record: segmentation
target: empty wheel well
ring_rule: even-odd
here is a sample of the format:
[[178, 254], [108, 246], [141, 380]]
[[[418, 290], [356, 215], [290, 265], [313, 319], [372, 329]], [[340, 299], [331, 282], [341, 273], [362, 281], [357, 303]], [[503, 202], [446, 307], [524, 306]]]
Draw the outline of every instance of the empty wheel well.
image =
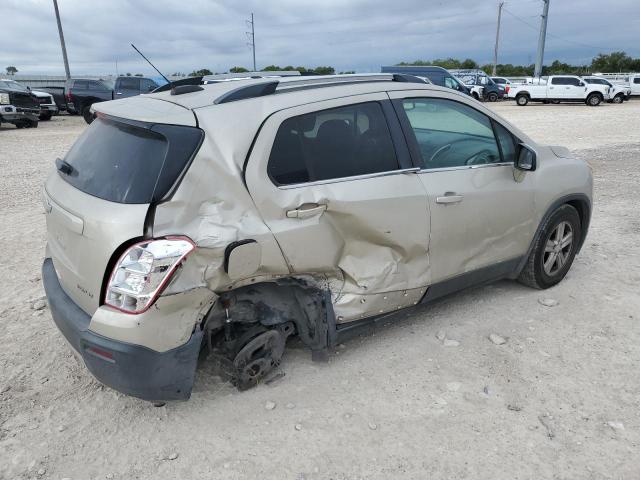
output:
[[245, 325], [260, 325], [269, 328], [289, 322], [293, 322], [298, 337], [313, 350], [319, 350], [329, 346], [335, 333], [335, 322], [330, 292], [319, 287], [296, 279], [280, 279], [273, 282], [266, 282], [243, 287], [223, 293], [211, 309], [204, 322], [204, 330], [214, 331], [223, 327], [227, 318]]

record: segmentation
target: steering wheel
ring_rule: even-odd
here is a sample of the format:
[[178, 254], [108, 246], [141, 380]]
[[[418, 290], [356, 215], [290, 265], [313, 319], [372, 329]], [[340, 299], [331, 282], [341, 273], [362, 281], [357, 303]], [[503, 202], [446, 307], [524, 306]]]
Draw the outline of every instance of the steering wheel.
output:
[[437, 149], [431, 156], [428, 163], [432, 163], [434, 160], [438, 155], [447, 151], [451, 148], [452, 144], [452, 143], [443, 146]]
[[464, 163], [466, 165], [470, 165], [483, 164], [492, 163], [490, 159], [492, 152], [488, 150], [483, 150], [476, 153], [470, 157], [467, 158]]
[[[432, 163], [440, 155], [448, 151], [455, 145], [466, 142], [475, 142], [475, 139], [467, 138], [463, 138], [454, 141], [448, 144], [446, 144], [436, 150], [431, 156], [428, 163]], [[475, 154], [471, 157], [465, 160], [465, 164], [473, 164], [468, 162], [476, 156], [483, 152], [478, 152], [480, 153]]]

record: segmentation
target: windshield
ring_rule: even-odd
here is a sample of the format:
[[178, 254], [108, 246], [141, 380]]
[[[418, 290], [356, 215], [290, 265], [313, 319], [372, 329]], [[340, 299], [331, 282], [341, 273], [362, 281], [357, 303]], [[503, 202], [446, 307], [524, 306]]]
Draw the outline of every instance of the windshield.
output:
[[26, 92], [29, 92], [28, 88], [22, 85], [17, 82], [10, 80], [0, 80], [0, 87]]

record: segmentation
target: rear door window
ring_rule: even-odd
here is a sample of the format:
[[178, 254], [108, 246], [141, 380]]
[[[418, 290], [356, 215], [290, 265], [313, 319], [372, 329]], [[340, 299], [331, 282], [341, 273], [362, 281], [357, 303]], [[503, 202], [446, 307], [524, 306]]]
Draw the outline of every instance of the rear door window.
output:
[[149, 79], [141, 79], [141, 92], [144, 93], [149, 92], [159, 87], [158, 86], [154, 81], [153, 81]]
[[125, 90], [133, 90], [138, 91], [140, 88], [140, 79], [136, 78], [129, 78], [125, 77], [120, 79], [119, 82], [120, 89]]
[[182, 126], [147, 124], [140, 122], [127, 123], [106, 117], [98, 117], [82, 134], [64, 158], [65, 169], [58, 163], [60, 174], [66, 181], [83, 192], [109, 201], [128, 204], [144, 204], [162, 200], [184, 172], [199, 147], [204, 133], [198, 128]]
[[284, 121], [279, 128], [274, 141], [267, 168], [268, 174], [277, 185], [285, 185], [340, 178], [396, 170], [400, 168], [386, 120], [381, 105], [375, 101], [354, 105], [315, 112], [290, 118]]
[[108, 89], [106, 85], [99, 81], [89, 81], [88, 84], [88, 88], [91, 90], [106, 90]]
[[567, 80], [569, 80], [565, 77], [554, 77], [551, 82], [554, 85], [568, 85]]

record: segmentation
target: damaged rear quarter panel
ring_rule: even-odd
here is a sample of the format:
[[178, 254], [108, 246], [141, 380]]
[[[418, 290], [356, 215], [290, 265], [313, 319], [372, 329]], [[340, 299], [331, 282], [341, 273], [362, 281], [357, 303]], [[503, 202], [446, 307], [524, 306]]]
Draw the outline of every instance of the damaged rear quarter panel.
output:
[[[208, 132], [196, 157], [171, 199], [157, 206], [154, 221], [154, 236], [185, 235], [194, 241], [197, 248], [186, 262], [179, 278], [172, 286], [173, 290], [186, 289], [202, 286], [218, 293], [233, 288], [235, 284], [224, 271], [225, 250], [228, 245], [239, 240], [252, 239], [259, 243], [261, 248], [261, 258], [259, 267], [251, 277], [254, 282], [289, 274], [289, 269], [274, 238], [257, 211], [243, 182], [241, 168], [255, 134], [248, 135], [247, 120], [241, 122], [238, 116], [229, 117], [225, 112], [225, 104], [197, 110], [198, 119], [202, 129]], [[256, 119], [255, 130], [259, 129], [259, 123]]]

